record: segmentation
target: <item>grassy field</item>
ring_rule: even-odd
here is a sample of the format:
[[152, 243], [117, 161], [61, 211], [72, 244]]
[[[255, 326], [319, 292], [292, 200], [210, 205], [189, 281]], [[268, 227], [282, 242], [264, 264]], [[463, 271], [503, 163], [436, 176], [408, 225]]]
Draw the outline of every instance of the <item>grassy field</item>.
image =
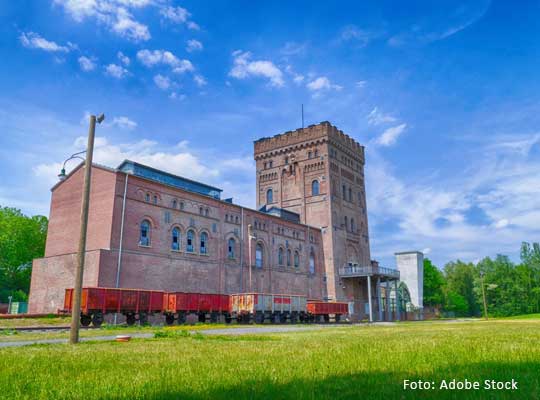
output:
[[[98, 342], [85, 343], [74, 347], [63, 345], [41, 345], [22, 348], [0, 349], [0, 397], [12, 399], [92, 398], [109, 399], [267, 399], [446, 398], [517, 398], [528, 399], [540, 397], [540, 320], [498, 320], [467, 322], [441, 322], [387, 326], [359, 326], [328, 328], [317, 331], [231, 337], [176, 334], [170, 337], [132, 341], [128, 343]], [[437, 387], [441, 379], [479, 380], [482, 386], [485, 379], [505, 380], [517, 379], [518, 391], [442, 391], [438, 389], [421, 391], [403, 391], [403, 379], [434, 381]]]

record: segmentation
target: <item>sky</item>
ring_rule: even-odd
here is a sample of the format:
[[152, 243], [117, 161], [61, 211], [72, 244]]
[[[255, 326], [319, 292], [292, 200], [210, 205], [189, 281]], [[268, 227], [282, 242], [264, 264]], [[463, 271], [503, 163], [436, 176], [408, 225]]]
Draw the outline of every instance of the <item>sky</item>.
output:
[[[255, 207], [255, 170], [252, 141], [300, 127], [303, 103], [306, 125], [328, 120], [366, 147], [366, 188], [372, 258], [392, 268], [396, 251], [421, 250], [439, 266], [456, 259], [473, 262], [502, 252], [518, 262], [521, 241], [540, 241], [540, 27], [538, 23], [539, 1], [427, 1], [299, 2], [131, 0], [21, 0], [0, 2], [0, 205], [20, 208], [24, 213], [49, 215], [50, 191], [65, 158], [84, 148], [90, 114], [105, 113], [106, 119], [96, 130], [95, 162], [114, 167], [126, 158], [223, 188], [224, 195], [247, 207]], [[69, 162], [68, 170], [78, 163]]]

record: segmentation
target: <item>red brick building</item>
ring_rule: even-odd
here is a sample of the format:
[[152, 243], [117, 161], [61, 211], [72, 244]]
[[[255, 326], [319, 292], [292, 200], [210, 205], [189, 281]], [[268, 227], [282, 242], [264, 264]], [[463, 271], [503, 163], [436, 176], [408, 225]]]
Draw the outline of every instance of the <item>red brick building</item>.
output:
[[[396, 281], [399, 272], [380, 268], [370, 260], [364, 177], [364, 148], [327, 122], [255, 141], [258, 210], [252, 210], [222, 199], [220, 189], [126, 160], [116, 169], [93, 165], [84, 286], [119, 287], [210, 293], [232, 293], [250, 291], [307, 295], [311, 299], [348, 300], [356, 318], [363, 318], [371, 312], [383, 319], [382, 281]], [[73, 286], [79, 231], [84, 167], [82, 163], [52, 189], [49, 229], [44, 258], [34, 260], [30, 296], [30, 313], [54, 312], [63, 306], [64, 289]]]

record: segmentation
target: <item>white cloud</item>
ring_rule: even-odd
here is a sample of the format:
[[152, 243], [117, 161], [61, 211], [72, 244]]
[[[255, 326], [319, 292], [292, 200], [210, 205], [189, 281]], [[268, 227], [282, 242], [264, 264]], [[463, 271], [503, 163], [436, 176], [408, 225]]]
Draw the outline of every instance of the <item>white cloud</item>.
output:
[[324, 76], [322, 76], [313, 80], [306, 85], [309, 90], [313, 91], [330, 90], [332, 89], [337, 90], [341, 90], [342, 88], [343, 87], [335, 84], [332, 84], [328, 78]]
[[394, 145], [400, 135], [406, 130], [407, 124], [404, 123], [399, 125], [391, 127], [387, 129], [376, 139], [376, 143], [382, 146], [389, 146]]
[[191, 52], [197, 51], [201, 51], [203, 48], [203, 44], [199, 41], [195, 39], [192, 39], [187, 41], [186, 51]]
[[371, 125], [378, 125], [397, 122], [396, 118], [388, 114], [384, 114], [383, 112], [379, 111], [377, 107], [374, 107], [373, 109], [367, 117], [368, 123]]
[[189, 19], [191, 16], [187, 9], [179, 6], [176, 7], [172, 6], [165, 6], [160, 8], [160, 14], [167, 20], [173, 23], [180, 24], [185, 24], [189, 29], [196, 30], [200, 29], [199, 25]]
[[306, 51], [307, 45], [306, 43], [286, 42], [284, 46], [282, 47], [280, 51], [283, 55], [288, 56], [302, 54]]
[[270, 61], [262, 60], [251, 61], [251, 53], [238, 50], [233, 53], [234, 61], [233, 59], [234, 67], [229, 71], [229, 76], [239, 79], [245, 79], [251, 77], [263, 77], [268, 79], [271, 86], [278, 87], [284, 86], [283, 73], [277, 66]]
[[96, 65], [93, 59], [85, 56], [82, 56], [78, 58], [78, 62], [81, 69], [82, 70], [86, 72], [91, 71], [95, 69]]
[[117, 79], [122, 79], [128, 75], [129, 71], [121, 66], [119, 65], [114, 64], [110, 64], [105, 67], [105, 73], [108, 75]]
[[365, 30], [359, 28], [353, 25], [349, 25], [342, 29], [340, 37], [341, 41], [347, 41], [354, 42], [357, 46], [361, 47], [365, 47], [370, 42], [373, 37], [372, 33]]
[[169, 78], [160, 74], [156, 75], [155, 75], [153, 79], [155, 84], [162, 90], [166, 90], [170, 88], [171, 86], [171, 82]]
[[194, 71], [194, 68], [192, 64], [189, 60], [177, 58], [174, 54], [169, 51], [163, 50], [152, 50], [145, 49], [137, 52], [137, 57], [142, 64], [148, 67], [152, 67], [158, 65], [166, 65], [172, 68], [173, 72], [181, 74], [187, 71]]
[[192, 21], [190, 21], [187, 23], [187, 27], [190, 29], [195, 30], [200, 30], [200, 26], [196, 23]]
[[88, 18], [94, 18], [113, 32], [120, 36], [136, 42], [149, 40], [151, 36], [150, 32], [147, 26], [135, 20], [129, 9], [137, 9], [156, 4], [151, 0], [54, 0], [54, 4], [61, 6], [67, 14], [71, 16], [76, 22], [81, 22]]
[[18, 37], [23, 46], [32, 49], [38, 49], [49, 52], [61, 52], [66, 53], [76, 46], [68, 42], [67, 46], [58, 45], [57, 43], [48, 40], [42, 37], [38, 34], [33, 32], [24, 32]]
[[120, 50], [117, 54], [117, 58], [126, 66], [129, 66], [130, 64], [130, 58], [122, 53]]
[[509, 221], [508, 220], [503, 218], [497, 221], [493, 224], [495, 228], [501, 229], [507, 227], [509, 225]]
[[193, 79], [197, 85], [197, 86], [201, 87], [206, 85], [207, 83], [206, 79], [201, 75], [195, 75]]
[[125, 116], [121, 116], [117, 117], [114, 117], [112, 123], [113, 126], [116, 126], [122, 129], [131, 130], [132, 130], [136, 128], [138, 124], [134, 121]]
[[364, 80], [360, 80], [355, 83], [356, 87], [360, 89], [365, 87], [365, 86], [367, 83], [368, 82]]

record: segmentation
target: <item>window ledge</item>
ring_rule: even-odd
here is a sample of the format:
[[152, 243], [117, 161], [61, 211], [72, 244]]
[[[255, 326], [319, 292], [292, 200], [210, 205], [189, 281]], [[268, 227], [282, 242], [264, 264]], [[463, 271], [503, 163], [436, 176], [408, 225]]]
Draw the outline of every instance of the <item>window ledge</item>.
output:
[[151, 245], [144, 245], [139, 243], [138, 246], [144, 248], [151, 248]]
[[179, 250], [175, 249], [171, 249], [170, 251], [176, 253], [183, 253], [183, 251], [178, 249]]
[[209, 257], [209, 254], [207, 253], [199, 253], [200, 256], [204, 256]]

